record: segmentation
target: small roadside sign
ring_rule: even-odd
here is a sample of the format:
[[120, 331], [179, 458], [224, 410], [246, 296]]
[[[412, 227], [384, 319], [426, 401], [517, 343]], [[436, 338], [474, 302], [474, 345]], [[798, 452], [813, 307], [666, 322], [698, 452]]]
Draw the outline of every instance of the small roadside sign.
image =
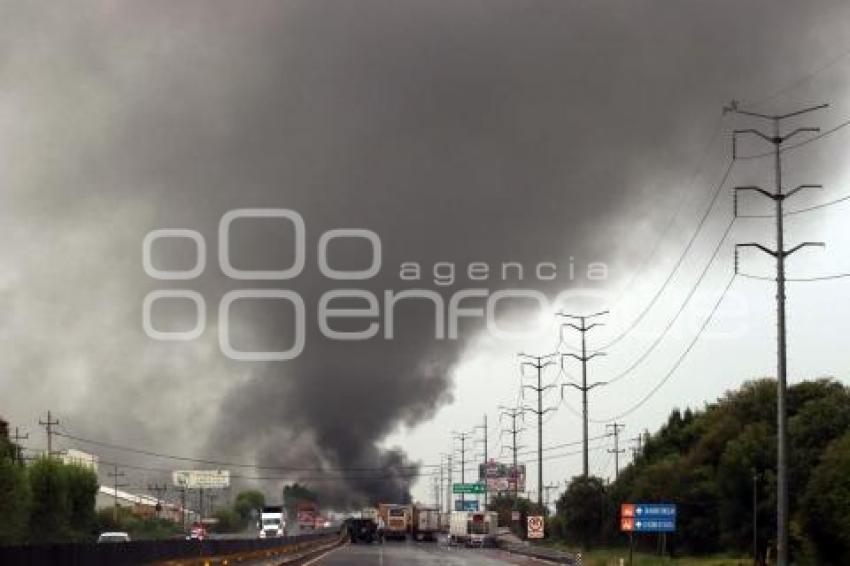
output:
[[544, 538], [544, 516], [527, 516], [527, 539], [540, 539]]
[[520, 521], [521, 516], [519, 511], [512, 511], [511, 518], [512, 522], [516, 522]]
[[452, 485], [452, 490], [454, 494], [482, 494], [486, 492], [485, 484], [481, 483], [456, 483]]

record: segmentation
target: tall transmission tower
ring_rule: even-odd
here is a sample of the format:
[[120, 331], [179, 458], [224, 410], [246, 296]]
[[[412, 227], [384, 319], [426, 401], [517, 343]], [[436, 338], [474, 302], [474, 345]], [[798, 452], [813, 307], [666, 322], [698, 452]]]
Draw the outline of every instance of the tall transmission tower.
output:
[[557, 489], [561, 487], [560, 482], [555, 482], [548, 485], [544, 485], [543, 488], [546, 492], [546, 506], [548, 509], [550, 502], [551, 504], [552, 499], [549, 495], [553, 489]]
[[500, 419], [504, 416], [510, 418], [511, 424], [510, 429], [502, 429], [500, 435], [510, 434], [512, 438], [511, 446], [502, 448], [508, 448], [512, 453], [512, 461], [514, 478], [513, 493], [513, 504], [515, 510], [517, 506], [518, 498], [519, 477], [517, 459], [518, 449], [523, 447], [517, 445], [517, 435], [525, 429], [517, 426], [517, 417], [524, 421], [524, 412], [522, 408], [515, 408], [511, 409], [500, 406]]
[[[461, 465], [460, 469], [461, 477], [461, 484], [465, 483], [465, 474], [466, 452], [466, 443], [472, 435], [470, 432], [463, 432], [459, 433], [455, 432], [453, 434], [455, 440], [460, 440], [461, 444], [460, 454], [461, 456]], [[460, 492], [462, 505], [465, 500], [464, 493]]]
[[613, 436], [614, 440], [614, 449], [608, 449], [608, 452], [614, 454], [615, 462], [615, 482], [618, 478], [619, 474], [619, 454], [625, 453], [625, 449], [619, 448], [619, 437], [620, 433], [625, 427], [625, 425], [615, 422], [606, 425], [606, 431], [610, 429], [612, 431], [606, 434], [609, 436]]
[[452, 498], [452, 454], [450, 453], [446, 455], [447, 462], [446, 463], [446, 510], [451, 513], [454, 508], [454, 502]]
[[633, 444], [631, 448], [633, 460], [636, 460], [638, 456], [642, 455], [643, 441], [643, 437], [642, 433], [628, 440]]
[[737, 195], [741, 190], [754, 191], [774, 201], [775, 217], [775, 250], [757, 243], [745, 243], [736, 245], [736, 268], [737, 264], [737, 248], [742, 247], [754, 247], [774, 257], [776, 266], [777, 346], [777, 547], [777, 566], [787, 566], [789, 562], [788, 438], [786, 397], [787, 393], [787, 367], [785, 269], [785, 258], [806, 246], [824, 246], [819, 242], [804, 242], [786, 250], [784, 239], [784, 221], [783, 208], [784, 200], [803, 189], [821, 187], [817, 185], [801, 185], [785, 193], [782, 182], [782, 144], [798, 134], [809, 132], [818, 133], [820, 128], [804, 127], [797, 128], [784, 135], [781, 134], [781, 125], [784, 120], [828, 107], [824, 104], [780, 115], [769, 115], [740, 109], [735, 103], [724, 109], [724, 111], [767, 120], [773, 125], [770, 136], [756, 129], [737, 129], [733, 131], [733, 159], [737, 157], [737, 136], [743, 134], [755, 135], [773, 145], [775, 185], [773, 193], [755, 186], [739, 187], [735, 189], [735, 210], [737, 214]]
[[[483, 418], [483, 425], [476, 426], [475, 429], [482, 429], [483, 438], [478, 442], [483, 442], [483, 463], [486, 465], [488, 461], [488, 421], [486, 413]], [[488, 493], [486, 481], [486, 476], [484, 479], [484, 510], [486, 510], [488, 501]]]
[[59, 424], [59, 419], [52, 419], [52, 414], [50, 410], [47, 410], [47, 419], [43, 421], [39, 418], [39, 425], [45, 427], [47, 442], [47, 456], [52, 457], [54, 453], [52, 448], [53, 434], [54, 434], [53, 427]]
[[586, 479], [589, 474], [588, 422], [588, 392], [594, 388], [605, 384], [607, 382], [597, 382], [587, 385], [587, 362], [595, 357], [604, 356], [604, 352], [594, 352], [588, 356], [586, 344], [586, 333], [594, 327], [603, 326], [603, 323], [595, 323], [587, 324], [587, 320], [608, 314], [607, 310], [588, 315], [575, 315], [563, 313], [557, 313], [562, 317], [577, 320], [579, 324], [570, 322], [562, 325], [562, 327], [570, 327], [580, 332], [581, 336], [581, 354], [567, 353], [561, 355], [561, 367], [563, 368], [563, 357], [571, 357], [581, 362], [582, 368], [582, 384], [569, 383], [562, 385], [561, 390], [562, 399], [564, 387], [573, 387], [582, 393], [583, 437], [583, 475]]
[[16, 459], [21, 466], [24, 462], [23, 455], [23, 448], [21, 444], [21, 440], [29, 440], [29, 433], [23, 434], [19, 431], [19, 427], [16, 426], [11, 440], [14, 445], [15, 455]]
[[445, 470], [444, 461], [445, 454], [441, 452], [440, 456], [439, 477], [439, 489], [438, 510], [443, 513], [444, 509], [443, 501], [445, 494], [444, 471]]
[[537, 393], [537, 408], [523, 407], [523, 410], [536, 414], [538, 422], [538, 506], [543, 508], [543, 417], [547, 412], [556, 410], [553, 408], [544, 409], [542, 404], [543, 394], [546, 390], [556, 385], [551, 385], [543, 386], [542, 381], [542, 377], [543, 371], [546, 367], [554, 364], [551, 358], [556, 356], [556, 353], [548, 354], [541, 356], [536, 356], [523, 353], [519, 353], [519, 357], [532, 361], [526, 361], [521, 363], [521, 368], [528, 367], [536, 368], [537, 380], [537, 385], [534, 386], [522, 384], [523, 398], [525, 389], [531, 389]]

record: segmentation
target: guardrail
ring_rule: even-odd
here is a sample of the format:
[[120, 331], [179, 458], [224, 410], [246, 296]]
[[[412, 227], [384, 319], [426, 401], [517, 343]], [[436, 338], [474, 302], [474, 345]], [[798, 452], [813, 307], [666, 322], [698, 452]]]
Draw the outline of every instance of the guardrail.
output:
[[548, 561], [561, 564], [574, 565], [580, 564], [573, 555], [560, 551], [546, 547], [527, 544], [517, 544], [499, 540], [497, 543], [498, 548], [506, 551], [512, 553]]
[[135, 541], [123, 543], [67, 543], [9, 546], [0, 546], [0, 564], [14, 566], [133, 566], [173, 560], [218, 556], [267, 550], [302, 544], [306, 542], [325, 540], [338, 533], [338, 529], [324, 529], [314, 533], [268, 539], [188, 540]]

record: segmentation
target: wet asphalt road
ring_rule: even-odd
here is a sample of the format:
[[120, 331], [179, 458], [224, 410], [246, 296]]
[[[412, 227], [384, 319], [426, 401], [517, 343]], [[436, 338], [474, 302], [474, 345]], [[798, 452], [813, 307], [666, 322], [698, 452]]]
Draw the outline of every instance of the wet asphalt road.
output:
[[459, 566], [502, 566], [506, 565], [541, 566], [545, 562], [515, 555], [494, 549], [476, 549], [448, 546], [442, 538], [439, 542], [423, 543], [389, 541], [383, 544], [348, 544], [312, 561], [307, 563], [311, 566], [405, 566], [436, 565]]

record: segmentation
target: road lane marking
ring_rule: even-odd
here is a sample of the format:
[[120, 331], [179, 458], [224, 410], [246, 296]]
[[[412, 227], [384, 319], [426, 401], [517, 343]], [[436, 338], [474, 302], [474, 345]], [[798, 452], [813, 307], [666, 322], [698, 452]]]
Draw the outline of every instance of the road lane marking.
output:
[[301, 566], [310, 566], [334, 552], [340, 549], [348, 546], [348, 542], [344, 544], [331, 549], [323, 554], [305, 563]]

